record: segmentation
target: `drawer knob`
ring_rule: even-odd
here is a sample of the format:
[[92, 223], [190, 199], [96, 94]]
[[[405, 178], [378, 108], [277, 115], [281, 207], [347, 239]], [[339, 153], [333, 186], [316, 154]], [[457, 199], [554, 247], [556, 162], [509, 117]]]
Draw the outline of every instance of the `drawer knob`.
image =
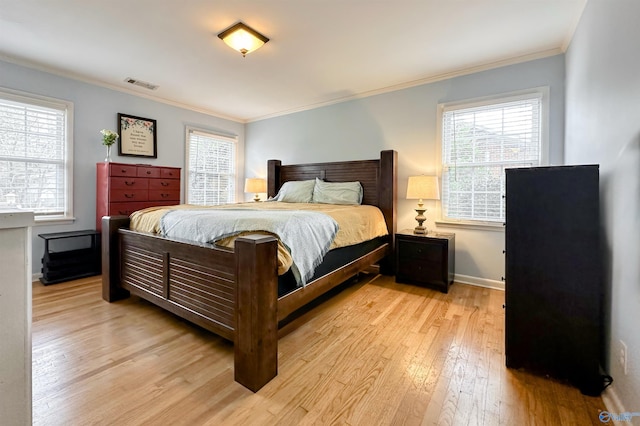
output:
[[152, 171], [148, 170], [147, 169], [146, 174], [151, 174], [151, 172]]
[[125, 185], [130, 186], [131, 186], [135, 184], [135, 181], [125, 181]]
[[161, 192], [161, 197], [166, 198], [167, 196], [168, 198], [170, 194], [162, 193]]
[[167, 187], [165, 186], [169, 186], [169, 183], [167, 182], [162, 181], [161, 184], [161, 185]]
[[126, 193], [124, 194], [126, 198], [130, 198], [130, 199], [135, 197], [135, 195], [133, 194], [128, 194]]

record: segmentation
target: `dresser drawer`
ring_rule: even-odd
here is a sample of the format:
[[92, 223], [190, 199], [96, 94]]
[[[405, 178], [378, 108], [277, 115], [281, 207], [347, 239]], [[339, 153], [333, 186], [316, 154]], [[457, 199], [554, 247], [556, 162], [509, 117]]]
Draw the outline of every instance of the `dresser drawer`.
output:
[[135, 165], [115, 164], [113, 163], [109, 165], [109, 176], [129, 176], [133, 177], [137, 176], [137, 166]]
[[110, 191], [110, 197], [109, 199], [111, 203], [116, 202], [123, 202], [144, 201], [148, 201], [148, 190], [144, 189], [116, 189], [112, 188]]
[[149, 185], [149, 179], [144, 178], [132, 177], [112, 177], [111, 180], [110, 185], [112, 189], [132, 189], [148, 189]]
[[160, 173], [160, 177], [168, 179], [180, 179], [180, 169], [178, 168], [161, 168]]
[[112, 216], [115, 215], [131, 215], [135, 211], [143, 209], [147, 206], [147, 202], [119, 202], [117, 203], [109, 203], [109, 209], [108, 214]]
[[161, 168], [155, 167], [154, 167], [137, 166], [137, 175], [138, 177], [159, 178], [161, 175]]
[[151, 188], [148, 192], [149, 201], [174, 201], [178, 203], [180, 199], [180, 189], [174, 190], [151, 190]]
[[157, 190], [166, 192], [167, 191], [180, 191], [180, 181], [173, 179], [166, 179], [163, 178], [159, 179], [149, 179], [149, 190]]

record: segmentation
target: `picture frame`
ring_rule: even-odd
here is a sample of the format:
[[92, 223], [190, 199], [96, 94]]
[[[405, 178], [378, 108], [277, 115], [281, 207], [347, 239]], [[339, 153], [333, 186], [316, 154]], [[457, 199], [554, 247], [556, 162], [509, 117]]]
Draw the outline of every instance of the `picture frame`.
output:
[[118, 147], [118, 156], [128, 156], [152, 158], [157, 158], [157, 122], [153, 119], [145, 118], [121, 113], [117, 113], [117, 125], [120, 137]]

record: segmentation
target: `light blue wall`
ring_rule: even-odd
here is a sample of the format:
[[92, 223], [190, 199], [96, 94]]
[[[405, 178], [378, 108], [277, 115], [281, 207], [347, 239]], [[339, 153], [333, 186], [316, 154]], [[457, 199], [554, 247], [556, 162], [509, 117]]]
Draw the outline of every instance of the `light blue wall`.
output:
[[[415, 227], [414, 201], [404, 200], [408, 175], [436, 173], [438, 166], [436, 159], [437, 104], [469, 99], [543, 86], [550, 87], [550, 159], [553, 164], [563, 164], [564, 112], [564, 54], [551, 57], [477, 73], [288, 115], [250, 123], [246, 127], [246, 176], [266, 176], [265, 159], [280, 159], [285, 163], [296, 163], [376, 158], [382, 149], [396, 149], [399, 157], [399, 229]], [[456, 233], [456, 273], [460, 279], [487, 280], [499, 283], [504, 273], [504, 232], [500, 231], [473, 230], [456, 228], [445, 230]], [[426, 203], [429, 229], [433, 229], [436, 205]]]
[[[551, 163], [561, 164], [563, 160], [564, 98], [564, 56], [552, 57], [477, 73], [252, 123], [245, 125], [75, 80], [0, 61], [0, 86], [72, 101], [75, 107], [74, 138], [74, 211], [77, 219], [73, 225], [39, 226], [34, 230], [34, 234], [94, 227], [95, 197], [95, 163], [104, 160], [104, 148], [100, 143], [99, 129], [115, 127], [116, 114], [120, 112], [156, 119], [158, 123], [158, 159], [143, 161], [151, 164], [184, 167], [184, 132], [187, 124], [239, 135], [240, 176], [238, 181], [241, 196], [243, 172], [249, 177], [266, 175], [266, 159], [277, 158], [288, 163], [376, 158], [381, 149], [396, 149], [399, 154], [399, 229], [415, 227], [413, 202], [404, 199], [407, 176], [416, 174], [436, 172], [436, 120], [438, 103], [469, 99], [542, 86], [550, 86], [550, 131]], [[504, 270], [503, 246], [504, 236], [502, 231], [439, 228], [456, 234], [456, 273], [460, 279], [487, 280], [489, 285], [499, 284]], [[428, 226], [435, 229], [436, 203], [427, 203]], [[34, 259], [40, 259], [43, 250], [42, 241], [36, 236], [34, 240]], [[135, 163], [138, 158], [116, 157], [117, 161]], [[40, 265], [36, 260], [33, 271], [38, 273]]]
[[[634, 0], [620, 0], [613, 2], [597, 0], [588, 2], [566, 56], [567, 86], [566, 160], [569, 164], [600, 163], [602, 224], [605, 236], [607, 339], [609, 373], [614, 377], [613, 390], [627, 411], [640, 412], [640, 142], [640, 51], [637, 44], [640, 39], [640, 3]], [[620, 340], [626, 342], [628, 357], [628, 371], [625, 375], [619, 363]], [[640, 424], [640, 419], [635, 418], [633, 424]]]
[[117, 156], [117, 148], [112, 151], [112, 160], [125, 163], [141, 163], [184, 168], [185, 130], [187, 125], [238, 135], [239, 142], [238, 153], [240, 174], [238, 183], [242, 197], [244, 142], [244, 124], [227, 120], [158, 102], [144, 98], [6, 62], [0, 60], [0, 87], [71, 101], [74, 105], [74, 189], [74, 214], [76, 218], [73, 224], [36, 226], [33, 230], [33, 261], [34, 273], [39, 273], [44, 248], [42, 239], [36, 234], [95, 228], [96, 163], [104, 160], [106, 152], [105, 147], [101, 145], [100, 129], [116, 129], [117, 113], [125, 113], [157, 120], [158, 159]]

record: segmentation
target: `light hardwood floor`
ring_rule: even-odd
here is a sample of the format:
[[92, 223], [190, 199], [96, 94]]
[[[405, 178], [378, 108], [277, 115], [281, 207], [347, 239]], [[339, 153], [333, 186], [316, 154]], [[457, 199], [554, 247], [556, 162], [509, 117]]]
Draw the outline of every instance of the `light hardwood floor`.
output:
[[233, 381], [233, 349], [232, 344], [134, 297], [111, 305], [100, 298], [100, 276], [48, 286], [33, 283], [33, 417], [35, 425], [284, 425], [321, 424], [368, 425], [534, 425], [599, 425], [598, 413], [605, 408], [600, 398], [582, 396], [577, 389], [553, 380], [505, 368], [503, 292], [454, 283], [448, 295], [429, 289], [395, 283], [392, 277], [367, 275], [291, 322], [281, 329], [278, 376], [255, 394]]

